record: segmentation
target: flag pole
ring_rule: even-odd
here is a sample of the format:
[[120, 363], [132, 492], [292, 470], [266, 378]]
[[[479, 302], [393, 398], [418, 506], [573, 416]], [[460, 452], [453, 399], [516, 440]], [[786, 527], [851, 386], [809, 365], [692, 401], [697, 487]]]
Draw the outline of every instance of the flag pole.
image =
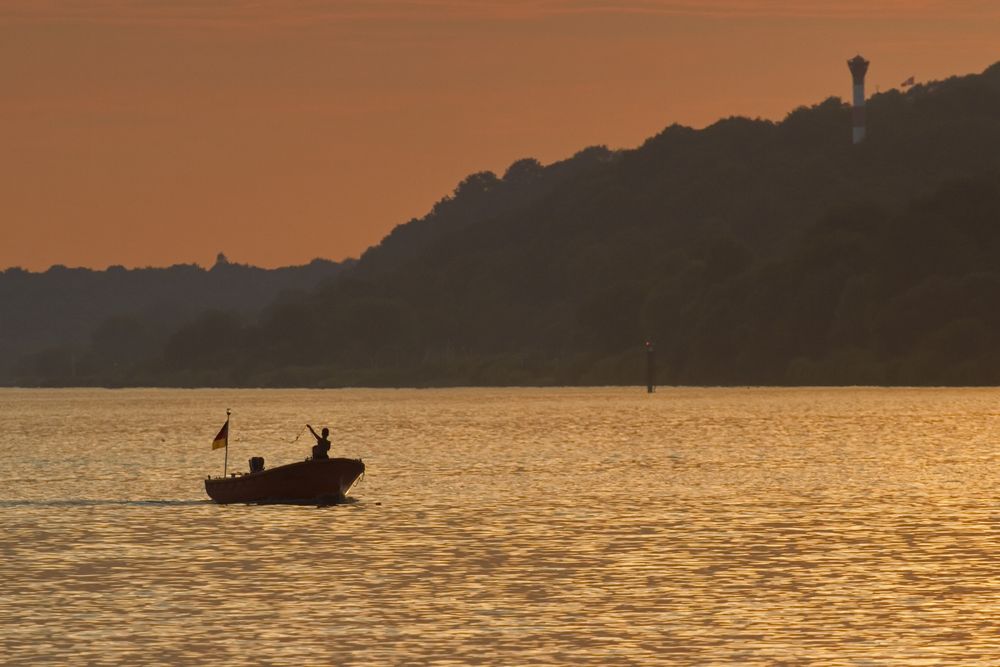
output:
[[226, 478], [227, 473], [228, 455], [229, 427], [230, 421], [231, 409], [227, 408], [227, 413], [225, 445], [224, 467], [224, 471], [223, 478]]

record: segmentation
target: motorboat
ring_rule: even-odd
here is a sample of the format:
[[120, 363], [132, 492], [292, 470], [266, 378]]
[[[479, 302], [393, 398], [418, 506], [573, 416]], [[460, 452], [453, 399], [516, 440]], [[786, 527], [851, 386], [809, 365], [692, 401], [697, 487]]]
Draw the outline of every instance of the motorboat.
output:
[[364, 473], [365, 465], [361, 459], [333, 458], [316, 458], [265, 469], [263, 458], [255, 457], [250, 460], [250, 471], [231, 473], [227, 476], [209, 477], [205, 479], [205, 489], [211, 499], [219, 504], [242, 503], [271, 504], [335, 504], [344, 500], [348, 492]]

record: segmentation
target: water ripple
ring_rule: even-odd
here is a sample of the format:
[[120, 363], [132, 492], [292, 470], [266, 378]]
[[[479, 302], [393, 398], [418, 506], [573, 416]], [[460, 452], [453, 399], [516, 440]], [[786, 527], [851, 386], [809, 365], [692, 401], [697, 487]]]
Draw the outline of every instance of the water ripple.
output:
[[[652, 396], [622, 389], [562, 390], [336, 391], [0, 391], [0, 451], [5, 471], [5, 499], [0, 500], [0, 655], [11, 665], [242, 664], [624, 665], [641, 664], [1000, 665], [998, 531], [995, 390], [663, 390]], [[304, 444], [288, 442], [306, 420], [332, 424], [338, 454], [364, 457], [369, 468], [351, 503], [319, 509], [307, 506], [218, 506], [206, 501], [201, 480], [222, 461], [209, 447], [222, 407], [235, 406], [231, 468], [260, 453], [271, 463], [300, 459]]]

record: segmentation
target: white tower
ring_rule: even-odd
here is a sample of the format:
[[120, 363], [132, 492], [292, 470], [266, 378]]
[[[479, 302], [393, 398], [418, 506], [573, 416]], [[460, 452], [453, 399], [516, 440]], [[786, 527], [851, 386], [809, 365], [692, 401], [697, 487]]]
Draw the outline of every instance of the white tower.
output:
[[853, 144], [859, 144], [864, 140], [866, 131], [865, 116], [865, 77], [870, 63], [859, 54], [847, 62], [851, 72], [853, 81]]

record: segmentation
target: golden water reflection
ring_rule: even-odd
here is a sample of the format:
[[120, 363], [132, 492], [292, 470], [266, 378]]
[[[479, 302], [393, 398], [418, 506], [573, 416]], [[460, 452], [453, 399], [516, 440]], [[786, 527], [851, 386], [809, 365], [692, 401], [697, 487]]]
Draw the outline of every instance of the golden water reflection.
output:
[[[5, 479], [0, 496], [0, 653], [3, 664], [479, 664], [1000, 665], [997, 461], [998, 390], [663, 389], [651, 397], [632, 389], [501, 390], [190, 391], [0, 390], [0, 447]], [[221, 467], [222, 455], [209, 447], [228, 406], [234, 408], [231, 466], [243, 470], [250, 455], [264, 455], [270, 465], [302, 458], [311, 443], [293, 439], [306, 421], [332, 425], [335, 454], [364, 457], [369, 469], [349, 504], [336, 507], [218, 506], [205, 501], [200, 479]]]

